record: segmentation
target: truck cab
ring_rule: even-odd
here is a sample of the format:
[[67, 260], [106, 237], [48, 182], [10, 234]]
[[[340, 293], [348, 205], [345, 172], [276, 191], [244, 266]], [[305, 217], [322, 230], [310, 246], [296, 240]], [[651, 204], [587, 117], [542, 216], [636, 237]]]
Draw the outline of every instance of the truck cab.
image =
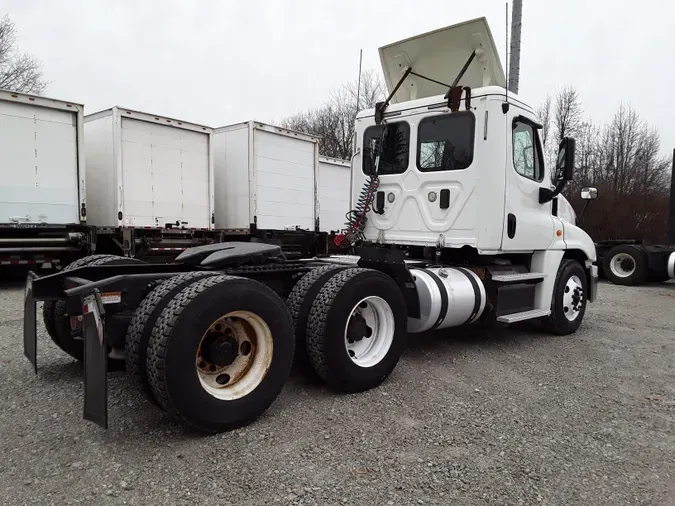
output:
[[[596, 259], [591, 238], [572, 223], [564, 223], [558, 215], [557, 197], [540, 200], [540, 194], [554, 188], [552, 173], [556, 168], [545, 165], [540, 138], [540, 127], [533, 109], [517, 96], [507, 93], [503, 71], [487, 22], [482, 18], [379, 48], [387, 87], [392, 90], [405, 69], [411, 67], [415, 75], [409, 75], [393, 96], [380, 124], [375, 123], [375, 109], [362, 111], [356, 119], [356, 147], [353, 162], [353, 202], [374, 170], [373, 150], [386, 128], [387, 145], [381, 150], [378, 171], [379, 185], [365, 229], [365, 239], [376, 243], [447, 248], [472, 247], [481, 255], [552, 250], [577, 250], [589, 260]], [[459, 109], [453, 111], [445, 95], [449, 87], [439, 83], [451, 83], [473, 52], [475, 56], [458, 84], [462, 89]]]
[[[510, 285], [490, 288], [487, 293], [502, 291], [501, 302], [488, 300], [487, 306], [495, 309], [497, 319], [508, 323], [554, 315], [560, 272], [572, 261], [585, 273], [563, 290], [578, 289], [589, 302], [595, 298], [597, 275], [595, 245], [589, 236], [559, 211], [562, 187], [574, 176], [574, 139], [566, 138], [561, 142], [555, 167], [545, 165], [540, 135], [541, 127], [531, 106], [518, 96], [507, 91], [505, 75], [486, 19], [479, 18], [380, 47], [379, 54], [390, 97], [373, 109], [361, 111], [356, 120], [354, 152], [352, 162], [352, 217], [360, 216], [366, 206], [365, 220], [359, 221], [359, 240], [378, 247], [404, 249], [408, 258], [422, 258], [446, 264], [470, 266], [488, 286], [491, 280]], [[526, 302], [509, 307], [502, 301], [520, 297], [519, 288]], [[563, 304], [558, 312], [571, 310]]]

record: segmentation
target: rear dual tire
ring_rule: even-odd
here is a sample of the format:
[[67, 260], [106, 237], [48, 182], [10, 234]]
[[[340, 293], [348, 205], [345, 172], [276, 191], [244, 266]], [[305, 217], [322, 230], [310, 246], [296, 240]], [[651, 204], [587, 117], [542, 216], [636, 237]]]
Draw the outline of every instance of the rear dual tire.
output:
[[320, 380], [313, 367], [307, 354], [307, 328], [309, 321], [311, 308], [314, 301], [327, 281], [338, 272], [347, 268], [342, 266], [332, 265], [314, 269], [301, 277], [292, 290], [287, 299], [287, 306], [292, 320], [295, 337], [295, 348], [294, 363], [297, 369], [310, 380]]
[[340, 270], [327, 280], [312, 303], [306, 329], [306, 344], [309, 361], [317, 375], [335, 390], [345, 392], [362, 392], [379, 386], [393, 371], [405, 347], [407, 312], [405, 301], [399, 288], [390, 277], [378, 271], [359, 268]]
[[125, 358], [126, 370], [130, 374], [132, 381], [146, 398], [152, 402], [156, 402], [151, 389], [146, 368], [148, 343], [157, 320], [165, 307], [170, 303], [174, 296], [187, 286], [204, 277], [216, 275], [218, 273], [199, 271], [180, 274], [159, 283], [142, 301], [138, 307], [129, 325], [125, 339]]
[[232, 429], [248, 424], [260, 416], [276, 399], [287, 379], [293, 362], [294, 342], [292, 322], [283, 300], [268, 287], [254, 280], [230, 276], [216, 275], [193, 281], [173, 296], [155, 322], [148, 343], [146, 370], [151, 391], [160, 406], [178, 420], [202, 431], [215, 432]]

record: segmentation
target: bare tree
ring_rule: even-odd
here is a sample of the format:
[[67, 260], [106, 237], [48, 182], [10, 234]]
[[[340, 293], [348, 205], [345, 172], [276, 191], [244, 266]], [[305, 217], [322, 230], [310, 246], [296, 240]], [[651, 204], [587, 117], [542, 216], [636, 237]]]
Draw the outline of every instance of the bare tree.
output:
[[373, 108], [377, 101], [383, 100], [385, 92], [385, 86], [380, 75], [371, 70], [362, 72], [360, 94], [358, 87], [358, 81], [349, 82], [331, 92], [326, 103], [317, 108], [302, 112], [286, 118], [281, 121], [281, 126], [311, 134], [320, 138], [320, 151], [322, 155], [344, 159], [349, 159], [352, 154], [355, 118], [357, 113], [357, 97], [359, 109]]
[[553, 121], [556, 134], [556, 140], [558, 144], [565, 136], [574, 136], [577, 132], [583, 120], [583, 111], [581, 102], [578, 93], [572, 85], [564, 87], [557, 92], [556, 97], [553, 115]]
[[5, 89], [13, 91], [36, 94], [42, 94], [46, 89], [48, 83], [44, 78], [40, 61], [33, 56], [20, 52], [18, 46], [18, 33], [14, 23], [7, 14], [4, 18], [0, 19], [0, 89]]
[[577, 141], [575, 179], [566, 186], [565, 193], [574, 206], [582, 206], [578, 191], [585, 186], [597, 186], [601, 197], [589, 206], [583, 221], [584, 227], [595, 240], [633, 238], [656, 242], [665, 240], [668, 198], [669, 160], [662, 156], [659, 134], [630, 106], [621, 105], [609, 122], [603, 128], [583, 119], [576, 128], [575, 137]]
[[552, 106], [552, 99], [550, 95], [547, 95], [543, 102], [535, 109], [535, 114], [542, 126], [540, 134], [545, 163], [547, 167], [552, 167], [555, 162], [556, 152], [556, 148], [551, 141]]
[[534, 111], [537, 117], [542, 126], [541, 133], [541, 141], [544, 148], [546, 148], [549, 138], [551, 123], [551, 112], [552, 100], [550, 95], [547, 95], [545, 99], [539, 107]]

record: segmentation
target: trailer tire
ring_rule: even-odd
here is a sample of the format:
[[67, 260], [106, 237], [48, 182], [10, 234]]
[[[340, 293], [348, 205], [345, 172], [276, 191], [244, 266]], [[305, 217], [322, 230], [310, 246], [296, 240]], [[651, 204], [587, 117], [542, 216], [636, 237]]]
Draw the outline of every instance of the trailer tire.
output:
[[557, 273], [551, 305], [551, 314], [545, 322], [546, 329], [557, 335], [566, 335], [576, 332], [583, 320], [588, 300], [588, 283], [585, 269], [577, 260], [563, 259]]
[[[84, 351], [84, 345], [83, 341], [73, 339], [70, 332], [70, 322], [66, 310], [66, 302], [63, 300], [45, 301], [43, 304], [43, 320], [48, 334], [54, 343], [63, 351], [72, 357], [79, 361], [83, 361]], [[68, 271], [77, 268], [87, 266], [103, 265], [113, 263], [127, 264], [130, 263], [145, 263], [137, 259], [105, 254], [93, 255], [78, 259], [64, 267], [62, 271]], [[119, 367], [113, 366], [114, 370]], [[116, 360], [112, 362], [120, 362]]]
[[317, 374], [333, 389], [344, 392], [361, 392], [379, 386], [393, 371], [405, 347], [407, 319], [407, 311], [404, 297], [396, 283], [388, 276], [376, 270], [359, 268], [351, 268], [336, 273], [327, 281], [312, 304], [307, 331], [307, 348], [309, 359]]
[[603, 262], [603, 270], [607, 278], [614, 284], [628, 286], [635, 286], [640, 285], [646, 282], [649, 274], [647, 255], [640, 246], [627, 244], [614, 246], [604, 255]]
[[330, 265], [314, 269], [303, 275], [293, 288], [287, 299], [287, 306], [293, 323], [295, 338], [295, 349], [294, 364], [308, 379], [315, 380], [321, 379], [316, 373], [310, 362], [307, 352], [307, 328], [312, 305], [319, 292], [324, 285], [337, 271], [345, 269], [347, 267], [336, 265]]
[[147, 399], [156, 403], [150, 385], [146, 368], [148, 343], [155, 323], [162, 311], [177, 293], [197, 279], [218, 274], [217, 272], [197, 271], [180, 274], [163, 281], [153, 287], [149, 294], [142, 300], [129, 324], [125, 339], [125, 362], [127, 371], [138, 388]]
[[151, 389], [160, 406], [179, 421], [205, 432], [216, 432], [233, 429], [248, 424], [265, 412], [278, 396], [289, 375], [292, 365], [294, 349], [293, 326], [284, 301], [270, 288], [255, 280], [238, 277], [219, 275], [197, 280], [182, 289], [166, 306], [156, 321], [148, 344], [147, 371]]

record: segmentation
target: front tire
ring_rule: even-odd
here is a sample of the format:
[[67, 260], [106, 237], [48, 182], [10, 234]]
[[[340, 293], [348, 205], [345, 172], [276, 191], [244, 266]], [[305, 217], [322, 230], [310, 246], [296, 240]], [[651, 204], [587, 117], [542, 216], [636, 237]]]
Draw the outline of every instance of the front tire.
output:
[[649, 274], [648, 267], [648, 259], [643, 249], [635, 245], [625, 244], [615, 246], [604, 255], [603, 262], [603, 270], [607, 278], [614, 284], [628, 286], [635, 286], [640, 285], [646, 282]]
[[381, 384], [393, 371], [405, 347], [407, 312], [405, 301], [400, 289], [390, 277], [378, 271], [360, 268], [353, 268], [339, 272], [328, 280], [312, 304], [307, 331], [307, 349], [310, 362], [319, 376], [333, 389], [345, 392], [359, 392], [371, 389]]
[[163, 409], [180, 421], [206, 432], [215, 432], [237, 428], [250, 423], [262, 414], [276, 399], [289, 375], [293, 360], [294, 340], [291, 320], [283, 300], [266, 285], [250, 279], [220, 275], [198, 280], [184, 288], [167, 305], [155, 323], [148, 346], [147, 366], [148, 378], [154, 396]]
[[563, 259], [558, 271], [551, 306], [551, 314], [546, 322], [547, 330], [559, 335], [566, 335], [576, 332], [582, 322], [586, 309], [588, 293], [588, 283], [585, 269], [577, 260]]

